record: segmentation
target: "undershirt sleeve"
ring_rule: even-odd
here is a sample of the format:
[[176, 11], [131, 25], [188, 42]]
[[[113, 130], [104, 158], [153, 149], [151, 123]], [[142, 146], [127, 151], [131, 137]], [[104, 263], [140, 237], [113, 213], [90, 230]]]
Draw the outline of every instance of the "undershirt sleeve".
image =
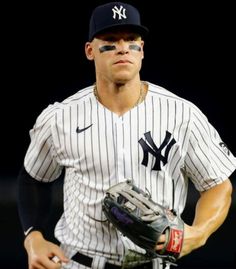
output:
[[30, 176], [27, 172], [23, 166], [19, 173], [18, 178], [18, 184], [17, 197], [18, 201], [17, 203], [18, 207], [18, 211], [21, 223], [25, 236], [27, 236], [31, 231], [36, 230], [40, 231], [44, 234], [44, 228], [50, 214], [50, 210], [52, 206], [52, 189], [53, 183], [48, 183], [40, 182]]

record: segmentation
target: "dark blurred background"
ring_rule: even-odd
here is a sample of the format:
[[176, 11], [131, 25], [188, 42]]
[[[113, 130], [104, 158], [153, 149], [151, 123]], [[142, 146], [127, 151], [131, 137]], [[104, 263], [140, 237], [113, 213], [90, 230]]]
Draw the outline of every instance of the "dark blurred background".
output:
[[[87, 39], [89, 17], [93, 8], [98, 4], [110, 1], [89, 1], [82, 3], [65, 2], [52, 4], [40, 2], [24, 3], [11, 3], [2, 5], [1, 69], [1, 142], [0, 191], [0, 238], [1, 242], [0, 261], [0, 268], [9, 269], [27, 269], [27, 261], [23, 245], [23, 236], [19, 221], [16, 204], [16, 178], [24, 157], [29, 141], [29, 131], [39, 113], [50, 103], [61, 101], [81, 88], [94, 82], [94, 71], [92, 63], [87, 61], [84, 54], [84, 44]], [[235, 155], [236, 154], [235, 129], [235, 100], [234, 96], [235, 84], [235, 17], [233, 4], [226, 2], [213, 2], [206, 5], [206, 1], [157, 1], [154, 7], [154, 1], [126, 1], [137, 6], [141, 13], [142, 21], [150, 30], [150, 35], [145, 44], [145, 58], [143, 62], [142, 79], [158, 84], [195, 103], [207, 116], [209, 120], [216, 128], [224, 141]], [[236, 250], [235, 243], [236, 239], [235, 226], [236, 205], [235, 182], [236, 178], [235, 173], [230, 177], [234, 187], [233, 202], [227, 219], [217, 232], [211, 237], [205, 246], [180, 260], [178, 268], [235, 268]], [[55, 185], [54, 200], [54, 207], [48, 227], [48, 238], [55, 240], [53, 236], [53, 227], [61, 213], [62, 207], [62, 179]], [[187, 223], [191, 223], [194, 213], [195, 202], [198, 196], [191, 184], [187, 204], [183, 217]]]

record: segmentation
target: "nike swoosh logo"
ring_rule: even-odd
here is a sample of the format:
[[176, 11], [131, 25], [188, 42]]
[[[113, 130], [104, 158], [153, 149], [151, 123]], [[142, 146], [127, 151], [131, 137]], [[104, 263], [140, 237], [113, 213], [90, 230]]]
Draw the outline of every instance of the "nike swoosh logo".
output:
[[79, 133], [83, 132], [92, 126], [94, 124], [92, 124], [86, 127], [81, 129], [78, 127], [77, 126], [76, 132]]

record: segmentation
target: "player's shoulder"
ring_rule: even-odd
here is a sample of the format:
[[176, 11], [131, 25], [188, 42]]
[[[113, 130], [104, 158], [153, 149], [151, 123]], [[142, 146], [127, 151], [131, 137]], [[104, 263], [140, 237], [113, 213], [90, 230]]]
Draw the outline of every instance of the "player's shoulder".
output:
[[178, 102], [180, 102], [189, 103], [189, 101], [169, 90], [162, 86], [156, 84], [150, 83], [152, 82], [147, 82], [149, 86], [149, 93], [154, 97], [166, 99], [172, 99]]
[[62, 108], [66, 106], [70, 106], [74, 104], [79, 104], [83, 102], [86, 102], [86, 100], [89, 100], [93, 94], [94, 85], [90, 85], [90, 86], [78, 90], [72, 95], [63, 100], [62, 102], [58, 103], [58, 105]]
[[186, 99], [185, 98], [178, 95], [162, 86], [157, 85], [150, 82], [145, 82], [148, 84], [149, 88], [149, 95], [155, 98], [167, 101], [174, 101], [176, 104], [184, 106], [186, 108], [188, 108], [199, 113], [202, 113], [198, 107], [191, 101]]
[[93, 86], [88, 86], [88, 87], [81, 89], [77, 90], [74, 94], [68, 97], [61, 101], [54, 101], [56, 102], [50, 104], [45, 108], [44, 108], [40, 114], [37, 119], [37, 121], [43, 123], [50, 120], [55, 117], [55, 115], [65, 110], [74, 105], [80, 104], [82, 102], [86, 101], [86, 99], [90, 98], [93, 93]]

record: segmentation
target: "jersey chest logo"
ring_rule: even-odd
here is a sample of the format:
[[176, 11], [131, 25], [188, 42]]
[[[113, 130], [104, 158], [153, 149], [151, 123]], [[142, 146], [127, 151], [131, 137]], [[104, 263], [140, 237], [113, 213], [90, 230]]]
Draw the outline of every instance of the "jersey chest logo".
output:
[[[171, 140], [171, 135], [172, 134], [167, 131], [164, 139], [159, 148], [157, 147], [152, 138], [151, 135], [150, 131], [145, 133], [144, 134], [145, 140], [142, 138], [138, 141], [141, 146], [143, 150], [143, 156], [142, 165], [147, 166], [148, 164], [149, 158], [149, 154], [153, 155], [155, 159], [155, 162], [152, 168], [152, 170], [160, 171], [161, 169], [161, 161], [163, 164], [163, 166], [165, 166], [167, 162], [169, 153], [172, 147], [176, 142], [176, 141], [173, 137]], [[164, 153], [164, 155], [161, 154]]]
[[92, 126], [94, 124], [92, 124], [84, 128], [79, 129], [81, 128], [78, 127], [76, 128], [76, 132], [79, 133], [83, 132]]

